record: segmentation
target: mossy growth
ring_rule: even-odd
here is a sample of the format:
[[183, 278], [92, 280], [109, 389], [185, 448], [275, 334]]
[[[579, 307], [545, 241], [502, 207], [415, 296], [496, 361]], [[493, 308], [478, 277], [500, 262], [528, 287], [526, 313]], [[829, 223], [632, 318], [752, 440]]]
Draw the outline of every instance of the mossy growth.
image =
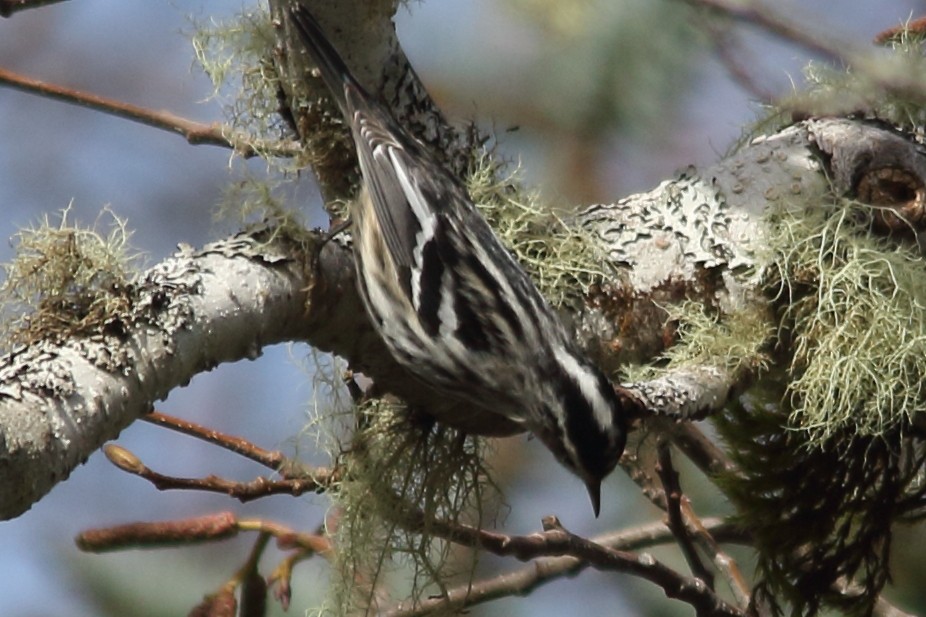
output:
[[[305, 161], [287, 158], [299, 152], [298, 148], [284, 148], [284, 138], [288, 133], [288, 128], [279, 112], [279, 75], [270, 54], [276, 43], [269, 10], [264, 1], [224, 21], [211, 20], [207, 23], [194, 23], [192, 43], [197, 63], [213, 83], [212, 98], [222, 102], [228, 124], [224, 129], [224, 136], [239, 149], [251, 148], [269, 164], [282, 169], [298, 169], [305, 166]], [[282, 152], [288, 156], [274, 157]]]
[[836, 433], [848, 432], [860, 435], [883, 435], [909, 422], [926, 401], [926, 311], [926, 261], [907, 244], [871, 233], [873, 207], [844, 199], [828, 207], [784, 207], [769, 219], [768, 243], [776, 255], [769, 282], [783, 308], [781, 336], [789, 341], [791, 355], [787, 396], [792, 425], [808, 432], [811, 441], [823, 442]]
[[539, 193], [526, 190], [520, 180], [518, 169], [510, 170], [485, 151], [467, 179], [466, 185], [472, 200], [487, 219], [501, 240], [530, 275], [540, 291], [555, 308], [569, 306], [583, 297], [592, 284], [600, 282], [608, 275], [607, 260], [600, 247], [588, 234], [576, 225], [568, 225], [556, 210], [543, 203]]
[[291, 241], [317, 242], [317, 237], [310, 232], [301, 211], [292, 208], [289, 204], [294, 202], [294, 186], [277, 175], [261, 179], [248, 176], [234, 182], [226, 187], [214, 215], [215, 221], [229, 221], [241, 228], [270, 230], [265, 236], [269, 242], [283, 236]]
[[391, 574], [409, 573], [409, 588], [399, 590], [400, 597], [415, 599], [428, 595], [442, 594], [455, 579], [470, 580], [475, 563], [475, 551], [463, 551], [445, 539], [447, 526], [460, 523], [481, 527], [497, 508], [498, 495], [484, 462], [485, 442], [411, 413], [403, 406], [383, 399], [365, 402], [355, 410], [357, 422], [349, 447], [339, 452], [344, 478], [333, 492], [333, 516], [329, 517], [334, 546], [331, 600], [325, 611], [338, 615], [364, 613], [375, 606], [386, 584], [396, 583]]
[[[60, 220], [55, 222], [46, 217], [38, 225], [21, 230], [14, 237], [16, 253], [12, 262], [3, 265], [6, 275], [0, 290], [2, 320], [0, 337], [8, 345], [23, 344], [45, 338], [66, 337], [76, 333], [89, 334], [102, 331], [131, 308], [133, 290], [130, 281], [135, 271], [138, 254], [131, 251], [129, 244], [130, 234], [124, 221], [105, 209], [95, 226], [85, 228], [69, 223], [70, 208], [61, 211]], [[104, 218], [110, 218], [108, 226], [101, 224]]]
[[688, 367], [713, 367], [723, 369], [731, 375], [748, 375], [755, 377], [769, 367], [768, 347], [774, 335], [775, 328], [767, 303], [760, 298], [734, 310], [723, 312], [707, 307], [702, 302], [688, 301], [664, 307], [667, 312], [667, 320], [675, 325], [677, 342], [657, 358], [653, 364], [627, 366], [622, 368], [623, 382], [634, 382], [655, 379], [673, 370]]
[[808, 63], [803, 70], [804, 84], [789, 96], [778, 101], [734, 144], [733, 151], [743, 147], [756, 135], [775, 132], [793, 123], [796, 118], [852, 116], [882, 121], [901, 130], [923, 142], [926, 138], [923, 128], [926, 124], [926, 103], [922, 88], [915, 85], [926, 83], [926, 41], [921, 32], [911, 31], [905, 27], [881, 42], [890, 52], [881, 54], [870, 53], [856, 58], [857, 65], [835, 67], [831, 64], [816, 61]]
[[[716, 423], [739, 470], [718, 478], [718, 485], [737, 507], [736, 519], [751, 535], [758, 551], [756, 601], [773, 609], [773, 614], [817, 615], [825, 605], [837, 607], [842, 615], [869, 615], [889, 575], [889, 560], [892, 525], [911, 515], [918, 516], [924, 495], [921, 472], [926, 459], [926, 451], [920, 444], [908, 449], [896, 431], [882, 437], [862, 437], [847, 431], [836, 432], [809, 447], [805, 432], [792, 424], [777, 402], [783, 393], [778, 385], [767, 383], [733, 402]], [[847, 579], [856, 583], [850, 594], [839, 591]]]
[[[749, 395], [733, 402], [717, 422], [739, 471], [719, 481], [737, 508], [739, 520], [753, 533], [759, 553], [760, 594], [779, 611], [787, 603], [795, 615], [814, 615], [825, 605], [837, 606], [850, 614], [868, 614], [887, 579], [892, 524], [918, 511], [923, 498], [922, 471], [926, 449], [910, 432], [912, 417], [924, 407], [926, 362], [926, 262], [911, 241], [876, 236], [872, 230], [874, 207], [849, 200], [834, 199], [832, 203], [786, 204], [768, 215], [766, 234], [768, 246], [766, 281], [779, 317], [777, 358], [781, 364], [750, 390]], [[853, 593], [834, 592], [841, 579], [859, 583]]]

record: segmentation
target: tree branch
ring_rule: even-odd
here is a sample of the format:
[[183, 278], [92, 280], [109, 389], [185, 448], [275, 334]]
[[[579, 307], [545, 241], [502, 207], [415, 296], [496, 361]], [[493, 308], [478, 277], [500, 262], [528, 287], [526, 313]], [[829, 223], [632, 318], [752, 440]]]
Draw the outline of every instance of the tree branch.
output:
[[[571, 556], [557, 557], [541, 557], [534, 560], [528, 566], [448, 590], [447, 596], [428, 598], [410, 606], [400, 603], [384, 611], [382, 617], [418, 617], [451, 610], [457, 611], [503, 597], [527, 595], [535, 589], [545, 584], [564, 577], [572, 577], [590, 567], [590, 563]], [[611, 549], [629, 551], [661, 544], [672, 540], [671, 532], [661, 523], [653, 523], [617, 532], [613, 532], [592, 538], [592, 542]], [[704, 524], [720, 542], [738, 542], [744, 539], [743, 534], [734, 527], [719, 519], [704, 519]]]
[[62, 338], [57, 334], [17, 349], [0, 359], [0, 519], [19, 515], [93, 452], [176, 387], [221, 362], [259, 355], [262, 344], [305, 338], [306, 275], [303, 264], [292, 256], [300, 254], [284, 243], [270, 244], [254, 236], [244, 235], [209, 245], [199, 252], [183, 250], [140, 276], [133, 290], [133, 304], [124, 314], [107, 316], [114, 327], [92, 334]]
[[[36, 341], [0, 360], [0, 517], [7, 518], [22, 512], [86, 457], [173, 388], [220, 362], [256, 355], [265, 343], [300, 340], [348, 358], [354, 368], [373, 377], [380, 386], [427, 410], [439, 420], [476, 434], [510, 434], [521, 429], [500, 419], [490, 410], [446, 400], [411, 379], [397, 366], [367, 322], [355, 289], [350, 249], [336, 242], [328, 242], [315, 264], [319, 275], [313, 275], [303, 248], [243, 236], [212, 245], [197, 253], [184, 251], [139, 277], [133, 310], [119, 317], [126, 332]], [[831, 203], [833, 192], [853, 195], [856, 180], [888, 168], [899, 169], [924, 182], [926, 165], [915, 145], [890, 132], [856, 122], [834, 119], [806, 122], [756, 140], [716, 166], [663, 184], [652, 192], [585, 209], [572, 220], [594, 236], [616, 270], [612, 278], [602, 282], [601, 296], [575, 314], [575, 330], [588, 348], [620, 350], [601, 357], [606, 368], [651, 359], [667, 347], [665, 307], [693, 298], [728, 312], [765, 302], [755, 280], [742, 280], [732, 273], [763, 268], [755, 256], [763, 244], [763, 215], [788, 195], [799, 195], [803, 204]], [[626, 389], [646, 410], [684, 417], [716, 411], [751, 373], [752, 367], [713, 366], [707, 358], [702, 366], [691, 366], [650, 381], [628, 385]], [[393, 78], [414, 81], [414, 71], [398, 61], [391, 42], [378, 52], [399, 68]], [[338, 3], [334, 10], [349, 22], [349, 8]], [[405, 97], [424, 90], [394, 86]], [[444, 144], [451, 134], [438, 130], [435, 139]], [[387, 13], [381, 29], [391, 28]]]
[[[0, 68], [0, 84], [32, 94], [87, 108], [180, 135], [192, 145], [204, 144], [232, 148], [240, 155], [246, 158], [258, 155], [255, 149], [239, 140], [228, 137], [219, 123], [207, 124], [195, 122], [165, 111], [156, 111], [98, 95], [84, 92], [45, 82], [25, 76]], [[294, 143], [278, 145], [269, 145], [266, 151], [279, 156], [293, 156], [302, 150], [300, 145]]]
[[869, 47], [850, 41], [837, 39], [825, 31], [810, 29], [803, 24], [815, 22], [806, 19], [799, 23], [796, 18], [789, 18], [780, 12], [754, 0], [681, 0], [688, 4], [706, 9], [744, 23], [754, 25], [776, 36], [799, 45], [827, 59], [864, 75], [882, 96], [888, 94], [911, 98], [922, 103], [926, 98], [926, 89], [922, 77], [924, 69], [922, 62], [911, 65], [908, 58], [902, 58], [899, 64], [891, 65], [886, 58]]
[[303, 469], [301, 474], [276, 480], [259, 477], [249, 482], [230, 481], [215, 475], [210, 475], [204, 478], [185, 478], [161, 474], [144, 465], [141, 460], [128, 450], [113, 444], [103, 447], [107, 458], [120, 469], [149, 481], [158, 490], [194, 490], [224, 494], [243, 502], [251, 501], [271, 495], [283, 494], [297, 496], [311, 492], [319, 493], [324, 491], [341, 479], [338, 468], [331, 469], [321, 468]]

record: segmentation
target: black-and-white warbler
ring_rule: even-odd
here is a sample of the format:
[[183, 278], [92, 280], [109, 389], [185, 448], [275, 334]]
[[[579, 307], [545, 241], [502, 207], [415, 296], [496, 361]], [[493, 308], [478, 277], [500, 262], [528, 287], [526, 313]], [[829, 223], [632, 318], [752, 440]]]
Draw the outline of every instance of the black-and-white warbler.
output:
[[607, 378], [579, 349], [520, 265], [508, 253], [474, 205], [461, 183], [393, 119], [392, 115], [357, 82], [309, 12], [295, 5], [290, 11], [305, 46], [351, 127], [363, 179], [363, 193], [351, 210], [354, 255], [359, 287], [367, 312], [396, 360], [422, 381], [444, 393], [493, 408], [537, 435], [558, 460], [585, 482], [597, 517], [600, 507], [600, 482], [615, 466], [625, 446], [626, 424], [621, 404]]

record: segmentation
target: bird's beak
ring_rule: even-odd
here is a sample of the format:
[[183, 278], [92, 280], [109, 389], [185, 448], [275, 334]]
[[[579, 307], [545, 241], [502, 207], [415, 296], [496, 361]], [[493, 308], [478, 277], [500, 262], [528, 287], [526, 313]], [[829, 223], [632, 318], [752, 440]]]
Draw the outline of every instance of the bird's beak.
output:
[[595, 517], [598, 518], [600, 511], [600, 490], [601, 480], [588, 480], [585, 484], [591, 501]]

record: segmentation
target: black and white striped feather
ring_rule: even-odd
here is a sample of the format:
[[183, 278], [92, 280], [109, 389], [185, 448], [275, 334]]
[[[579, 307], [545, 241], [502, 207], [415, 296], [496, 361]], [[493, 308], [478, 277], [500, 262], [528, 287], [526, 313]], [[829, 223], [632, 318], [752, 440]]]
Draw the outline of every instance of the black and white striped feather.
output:
[[606, 377], [579, 350], [523, 269], [502, 245], [470, 199], [464, 187], [372, 97], [355, 80], [312, 16], [303, 7], [293, 6], [291, 14], [303, 42], [351, 127], [362, 175], [364, 193], [351, 212], [358, 283], [367, 312], [395, 358], [420, 380], [449, 394], [495, 410], [535, 433], [562, 463], [584, 480], [598, 515], [600, 482], [614, 467], [624, 448], [626, 426], [620, 403]]

